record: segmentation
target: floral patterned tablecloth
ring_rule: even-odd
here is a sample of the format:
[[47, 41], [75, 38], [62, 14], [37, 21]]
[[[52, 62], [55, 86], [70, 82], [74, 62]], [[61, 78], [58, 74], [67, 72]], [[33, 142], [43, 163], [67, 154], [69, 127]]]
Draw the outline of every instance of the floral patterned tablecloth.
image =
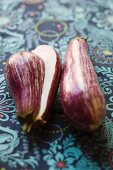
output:
[[[112, 69], [113, 61], [113, 0], [86, 0], [17, 0], [2, 0], [0, 3], [0, 170], [80, 170], [109, 170], [113, 169], [113, 67]], [[55, 48], [60, 53], [62, 61], [62, 63], [68, 42], [77, 35], [81, 35], [88, 38], [91, 59], [94, 65], [104, 95], [106, 99], [106, 116], [101, 127], [95, 133], [85, 133], [79, 132], [73, 129], [68, 121], [63, 114], [59, 98], [59, 90], [52, 109], [52, 113], [47, 125], [38, 131], [36, 130], [31, 131], [28, 135], [22, 131], [20, 122], [16, 119], [15, 108], [13, 101], [6, 86], [6, 83], [4, 77], [4, 69], [5, 63], [9, 56], [17, 51], [21, 51], [23, 50], [30, 51], [38, 45], [41, 44], [49, 44]]]

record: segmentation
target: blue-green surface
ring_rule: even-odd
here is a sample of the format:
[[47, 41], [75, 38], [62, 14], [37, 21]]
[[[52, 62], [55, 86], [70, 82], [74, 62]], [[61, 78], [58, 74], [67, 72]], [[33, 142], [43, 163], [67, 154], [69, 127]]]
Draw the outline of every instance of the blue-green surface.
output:
[[[102, 170], [113, 170], [113, 66], [113, 0], [45, 0], [2, 0], [0, 3], [0, 170]], [[34, 130], [28, 135], [22, 131], [20, 122], [16, 119], [15, 108], [13, 101], [6, 86], [4, 75], [4, 69], [5, 63], [9, 56], [17, 51], [24, 51], [22, 50], [30, 51], [40, 44], [49, 44], [55, 48], [60, 54], [63, 64], [63, 59], [68, 42], [77, 35], [87, 37], [89, 46], [91, 59], [95, 67], [101, 87], [106, 99], [106, 116], [101, 127], [95, 133], [84, 133], [75, 131], [65, 117], [62, 111], [59, 99], [59, 90], [55, 101], [50, 119], [45, 127], [39, 130]]]

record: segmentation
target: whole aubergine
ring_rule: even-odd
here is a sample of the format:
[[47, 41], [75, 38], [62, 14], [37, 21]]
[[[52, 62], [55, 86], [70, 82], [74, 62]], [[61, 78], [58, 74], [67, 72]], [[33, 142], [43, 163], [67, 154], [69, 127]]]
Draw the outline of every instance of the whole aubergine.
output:
[[61, 68], [61, 64], [59, 56], [57, 52], [51, 47], [47, 45], [41, 45], [31, 52], [19, 52], [11, 56], [8, 60], [5, 67], [5, 74], [7, 83], [10, 91], [14, 100], [16, 107], [16, 112], [17, 116], [23, 118], [24, 122], [23, 126], [23, 130], [29, 132], [33, 124], [36, 122], [40, 124], [45, 123], [48, 116], [49, 111], [50, 113], [50, 108], [52, 104], [54, 96], [58, 86], [58, 84]]
[[61, 80], [61, 84], [60, 88], [61, 94], [61, 100], [64, 111], [71, 121], [74, 126], [78, 129], [89, 130], [94, 130], [100, 125], [105, 114], [105, 101], [98, 82], [97, 76], [95, 72], [94, 68], [90, 59], [88, 49], [88, 45], [85, 39], [81, 37], [80, 37], [73, 39], [69, 44], [67, 48], [62, 75]]

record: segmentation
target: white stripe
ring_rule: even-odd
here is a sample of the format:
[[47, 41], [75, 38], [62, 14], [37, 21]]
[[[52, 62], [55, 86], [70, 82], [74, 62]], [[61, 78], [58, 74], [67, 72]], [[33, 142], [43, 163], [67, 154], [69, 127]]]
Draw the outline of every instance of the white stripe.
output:
[[41, 105], [39, 113], [37, 119], [40, 119], [45, 111], [45, 110], [47, 106], [48, 97], [50, 90], [53, 79], [54, 74], [55, 72], [56, 58], [56, 56], [57, 58], [56, 53], [53, 48], [47, 45], [42, 45], [38, 46], [35, 50], [31, 51], [34, 53], [41, 58], [42, 58], [43, 62], [44, 60], [45, 66], [45, 74], [43, 87], [42, 92], [41, 101]]

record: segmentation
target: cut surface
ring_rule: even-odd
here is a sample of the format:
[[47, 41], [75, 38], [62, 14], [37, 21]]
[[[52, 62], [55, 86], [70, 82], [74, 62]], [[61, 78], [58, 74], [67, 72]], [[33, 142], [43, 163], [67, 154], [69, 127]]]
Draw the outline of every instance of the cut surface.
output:
[[44, 61], [45, 65], [45, 75], [43, 87], [42, 91], [41, 102], [39, 113], [36, 119], [39, 120], [37, 119], [41, 119], [42, 116], [45, 111], [47, 106], [48, 98], [51, 87], [52, 82], [54, 77], [55, 72], [55, 68], [57, 60], [57, 56], [55, 50], [51, 47], [47, 45], [41, 45], [39, 46], [31, 52], [34, 53], [38, 56]]

